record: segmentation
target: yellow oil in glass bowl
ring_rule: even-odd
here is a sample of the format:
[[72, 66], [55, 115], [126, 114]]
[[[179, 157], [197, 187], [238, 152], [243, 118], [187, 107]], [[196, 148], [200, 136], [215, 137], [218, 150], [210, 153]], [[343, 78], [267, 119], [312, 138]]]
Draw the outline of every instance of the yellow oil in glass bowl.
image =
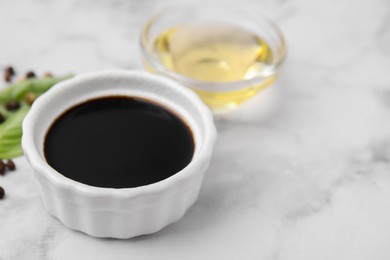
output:
[[174, 78], [195, 91], [209, 107], [215, 110], [225, 110], [234, 108], [255, 95], [260, 91], [273, 83], [277, 75], [279, 64], [283, 60], [285, 48], [282, 37], [278, 48], [269, 44], [266, 39], [240, 25], [221, 21], [198, 21], [180, 24], [167, 27], [155, 34], [152, 41], [147, 33], [157, 21], [153, 20], [144, 30], [144, 39], [149, 40], [148, 48], [144, 60], [146, 68], [152, 72], [161, 73]]

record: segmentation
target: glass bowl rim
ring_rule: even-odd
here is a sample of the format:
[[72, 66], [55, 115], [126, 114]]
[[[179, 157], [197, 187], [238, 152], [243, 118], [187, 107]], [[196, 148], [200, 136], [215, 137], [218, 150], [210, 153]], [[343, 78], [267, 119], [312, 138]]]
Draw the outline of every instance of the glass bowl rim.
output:
[[[200, 7], [199, 5], [191, 4], [177, 4], [166, 8], [165, 8], [154, 14], [146, 23], [142, 28], [139, 39], [139, 43], [142, 57], [147, 64], [149, 66], [156, 72], [161, 75], [168, 77], [183, 83], [186, 86], [205, 91], [210, 91], [211, 88], [214, 91], [228, 91], [237, 90], [254, 85], [260, 84], [276, 73], [284, 62], [285, 61], [287, 52], [286, 47], [286, 41], [283, 33], [276, 23], [261, 12], [250, 7], [246, 6], [237, 7], [232, 5], [223, 5], [211, 4], [206, 7]], [[242, 11], [254, 15], [258, 18], [262, 19], [277, 36], [280, 41], [280, 56], [277, 61], [273, 63], [272, 69], [269, 71], [269, 75], [263, 75], [266, 77], [255, 76], [251, 78], [242, 80], [222, 82], [214, 82], [195, 79], [176, 72], [166, 67], [149, 49], [150, 40], [148, 34], [150, 27], [156, 23], [160, 18], [172, 12], [180, 10], [193, 10], [194, 8], [212, 10], [217, 8], [218, 11], [229, 12], [237, 12]]]

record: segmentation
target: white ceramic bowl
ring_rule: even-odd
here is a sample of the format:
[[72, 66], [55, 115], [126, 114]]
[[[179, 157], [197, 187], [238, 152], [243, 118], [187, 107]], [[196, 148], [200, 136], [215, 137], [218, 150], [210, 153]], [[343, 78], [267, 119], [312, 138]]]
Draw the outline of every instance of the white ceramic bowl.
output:
[[[209, 163], [216, 137], [216, 131], [211, 112], [193, 92], [171, 80], [140, 71], [117, 71], [111, 71], [94, 73], [76, 77], [58, 84], [35, 101], [23, 124], [23, 131], [22, 144], [25, 154], [32, 167], [46, 209], [68, 227], [98, 237], [127, 238], [155, 232], [180, 219], [186, 211], [197, 199], [204, 174]], [[159, 102], [179, 114], [191, 128], [195, 138], [195, 151], [192, 161], [184, 169], [170, 177], [159, 182], [140, 187], [119, 189], [95, 187], [77, 182], [66, 177], [49, 166], [45, 159], [43, 149], [45, 136], [49, 127], [56, 118], [66, 110], [75, 105], [94, 98], [113, 95], [124, 95], [142, 97]]]

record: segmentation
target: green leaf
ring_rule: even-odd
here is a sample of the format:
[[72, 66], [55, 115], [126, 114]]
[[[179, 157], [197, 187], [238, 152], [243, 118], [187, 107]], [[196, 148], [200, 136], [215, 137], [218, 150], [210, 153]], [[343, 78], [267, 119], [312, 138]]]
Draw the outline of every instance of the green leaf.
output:
[[20, 145], [19, 146], [15, 146], [14, 148], [1, 153], [1, 158], [6, 159], [14, 158], [19, 156], [23, 155], [23, 151]]
[[42, 94], [55, 84], [59, 82], [70, 78], [74, 75], [69, 74], [68, 75], [57, 77], [34, 78], [23, 80], [25, 81], [15, 83], [10, 85], [4, 89], [0, 90], [0, 103], [5, 103], [12, 100], [22, 101], [26, 93], [33, 92], [39, 95]]
[[13, 113], [9, 115], [5, 122], [0, 125], [0, 158], [4, 159], [22, 155], [23, 153], [21, 147], [21, 139], [22, 133], [21, 128], [23, 120], [29, 109], [28, 105], [24, 105]]

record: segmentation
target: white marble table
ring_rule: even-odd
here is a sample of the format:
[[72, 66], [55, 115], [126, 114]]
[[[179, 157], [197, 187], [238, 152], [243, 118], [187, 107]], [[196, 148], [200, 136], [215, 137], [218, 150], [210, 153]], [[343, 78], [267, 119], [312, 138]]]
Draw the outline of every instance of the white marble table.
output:
[[[289, 48], [288, 59], [277, 85], [237, 111], [217, 118], [219, 136], [214, 155], [198, 201], [180, 221], [155, 234], [128, 240], [98, 239], [67, 229], [45, 211], [33, 183], [31, 169], [24, 158], [16, 159], [18, 170], [0, 179], [0, 185], [6, 189], [7, 197], [0, 202], [0, 259], [227, 259], [302, 260], [390, 260], [390, 2], [386, 0], [328, 0], [316, 1], [294, 0], [240, 0], [239, 2], [255, 6], [278, 21], [286, 35]], [[32, 68], [41, 73], [48, 70], [58, 74], [72, 71], [78, 74], [112, 68], [139, 69], [137, 39], [140, 27], [153, 12], [170, 3], [166, 1], [91, 1], [73, 1], [16, 0], [0, 2], [0, 67], [12, 63], [20, 72]]]

